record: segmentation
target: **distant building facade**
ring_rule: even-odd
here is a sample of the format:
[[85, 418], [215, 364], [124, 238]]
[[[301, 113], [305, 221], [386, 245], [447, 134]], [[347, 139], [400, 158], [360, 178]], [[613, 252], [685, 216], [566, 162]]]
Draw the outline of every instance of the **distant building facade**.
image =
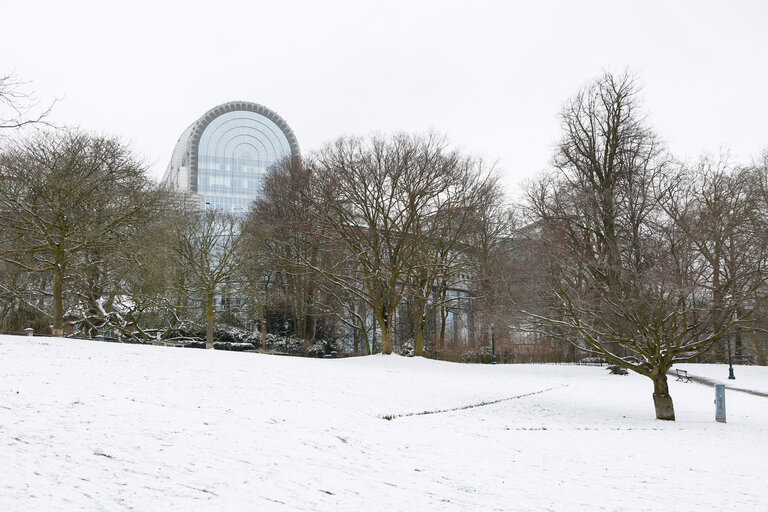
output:
[[246, 212], [259, 194], [263, 176], [271, 165], [288, 156], [299, 156], [299, 147], [294, 133], [285, 121], [273, 111], [257, 103], [234, 101], [214, 107], [184, 130], [175, 147], [163, 179], [164, 183], [187, 195], [191, 202], [199, 209], [214, 208], [237, 213]]

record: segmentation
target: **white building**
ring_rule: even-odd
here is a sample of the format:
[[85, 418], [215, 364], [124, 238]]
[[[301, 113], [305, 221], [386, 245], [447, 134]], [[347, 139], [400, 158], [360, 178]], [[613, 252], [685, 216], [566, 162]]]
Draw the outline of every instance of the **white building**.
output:
[[295, 135], [288, 125], [278, 114], [263, 106], [255, 103], [234, 101], [214, 107], [184, 130], [175, 147], [162, 181], [178, 191], [187, 193], [198, 208], [216, 208], [232, 212], [246, 212], [259, 193], [263, 176], [270, 166], [286, 156], [299, 156], [299, 148]]

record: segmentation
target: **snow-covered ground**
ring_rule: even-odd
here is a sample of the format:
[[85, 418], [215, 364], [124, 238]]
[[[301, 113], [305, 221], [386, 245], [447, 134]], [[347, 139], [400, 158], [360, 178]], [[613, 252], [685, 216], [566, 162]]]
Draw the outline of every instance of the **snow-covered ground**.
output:
[[[325, 360], [57, 339], [0, 336], [0, 511], [103, 510], [223, 510], [376, 510], [397, 511], [450, 510], [768, 510], [768, 398], [727, 391], [728, 424], [715, 423], [712, 387], [670, 381], [678, 422], [655, 421], [649, 380], [639, 376], [610, 376], [604, 368], [548, 365], [463, 365], [394, 356]], [[768, 368], [736, 369], [738, 385], [768, 392]], [[726, 365], [706, 368], [726, 376]]]
[[726, 388], [730, 388], [755, 391], [768, 394], [768, 367], [734, 365], [734, 380], [728, 380], [729, 372], [728, 365], [704, 364], [686, 364], [678, 364], [673, 368], [685, 369], [691, 377], [701, 377], [710, 380], [719, 384], [725, 384]]

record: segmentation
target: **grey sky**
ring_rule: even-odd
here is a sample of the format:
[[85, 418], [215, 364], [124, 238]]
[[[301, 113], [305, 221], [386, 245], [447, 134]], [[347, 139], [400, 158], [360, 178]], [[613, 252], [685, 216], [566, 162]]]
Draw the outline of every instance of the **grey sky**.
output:
[[606, 70], [640, 73], [649, 120], [681, 159], [728, 146], [737, 160], [748, 161], [768, 147], [768, 1], [678, 1], [422, 2], [306, 1], [127, 2], [37, 1], [5, 3], [0, 24], [0, 73], [12, 72], [31, 83], [41, 100], [64, 96], [51, 117], [55, 121], [124, 137], [150, 162], [155, 176], [160, 176], [183, 129], [208, 109], [229, 100], [251, 100], [277, 111], [292, 126], [305, 153], [342, 134], [433, 129], [444, 133], [464, 149], [499, 163], [510, 189], [546, 167], [560, 133], [557, 114], [563, 103], [586, 81]]

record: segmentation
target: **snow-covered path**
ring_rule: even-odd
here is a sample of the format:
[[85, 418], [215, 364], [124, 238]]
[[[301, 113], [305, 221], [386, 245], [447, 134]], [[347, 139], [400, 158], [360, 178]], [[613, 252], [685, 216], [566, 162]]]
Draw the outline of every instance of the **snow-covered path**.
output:
[[[670, 382], [678, 420], [673, 424], [654, 420], [650, 381], [640, 376], [611, 376], [602, 368], [546, 365], [462, 365], [394, 356], [323, 360], [43, 338], [0, 336], [0, 511], [57, 510], [627, 510], [768, 510], [768, 399], [736, 392], [727, 393], [728, 424], [714, 422], [713, 390], [700, 385]], [[768, 368], [751, 368], [739, 384], [768, 392]]]

